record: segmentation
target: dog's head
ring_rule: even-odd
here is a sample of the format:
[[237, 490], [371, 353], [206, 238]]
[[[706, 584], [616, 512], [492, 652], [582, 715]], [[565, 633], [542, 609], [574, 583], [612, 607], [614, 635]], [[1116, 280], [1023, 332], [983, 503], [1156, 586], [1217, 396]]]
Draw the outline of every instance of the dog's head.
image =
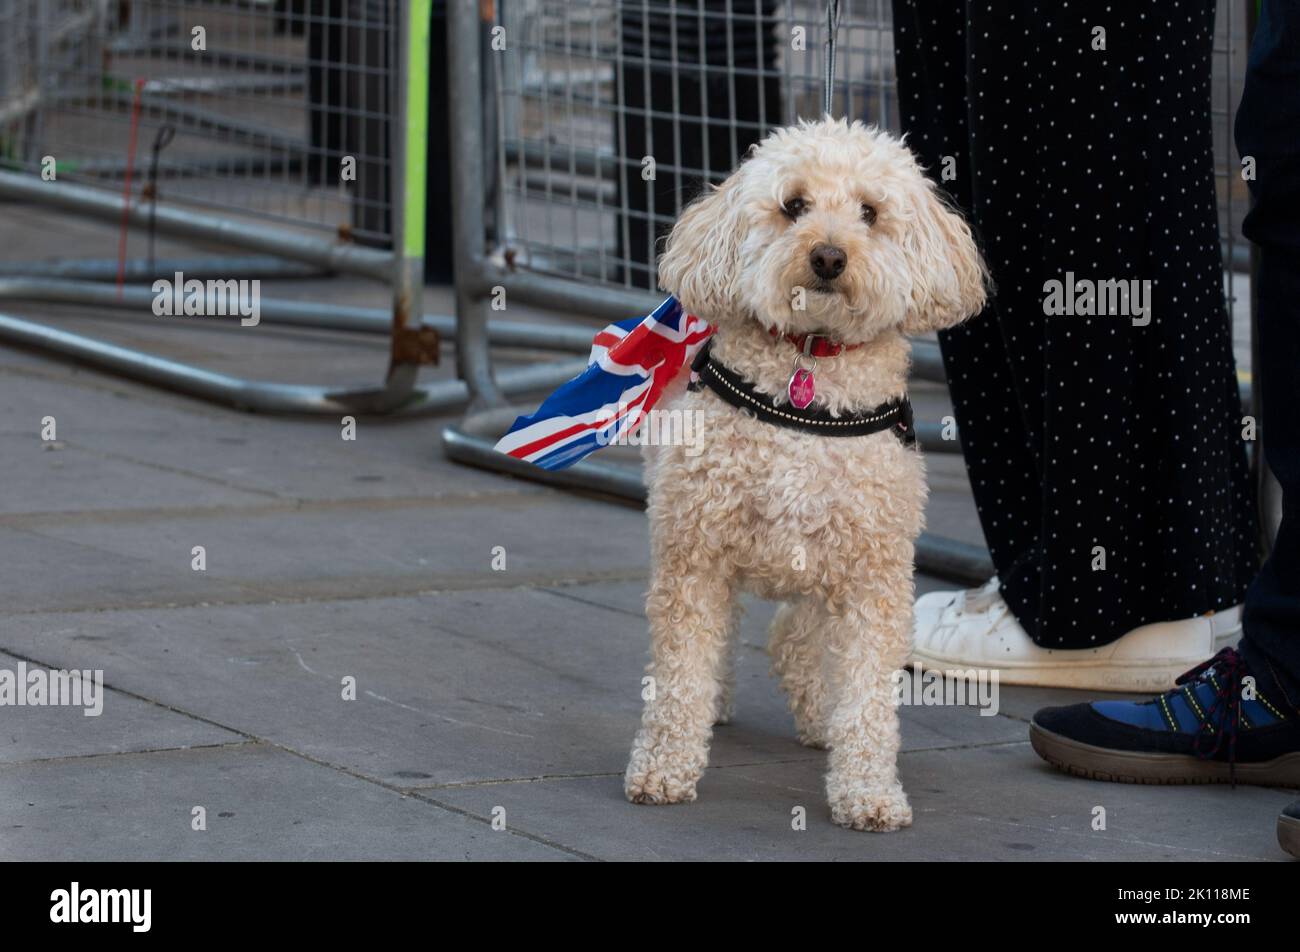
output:
[[943, 201], [906, 146], [886, 133], [861, 124], [827, 119], [775, 131], [752, 149], [750, 155], [726, 181], [689, 205], [673, 229], [659, 264], [659, 282], [691, 312], [720, 325], [750, 319], [788, 333], [818, 333], [850, 343], [868, 340], [890, 327], [912, 334], [951, 326], [979, 311], [985, 303], [986, 270], [966, 222]]

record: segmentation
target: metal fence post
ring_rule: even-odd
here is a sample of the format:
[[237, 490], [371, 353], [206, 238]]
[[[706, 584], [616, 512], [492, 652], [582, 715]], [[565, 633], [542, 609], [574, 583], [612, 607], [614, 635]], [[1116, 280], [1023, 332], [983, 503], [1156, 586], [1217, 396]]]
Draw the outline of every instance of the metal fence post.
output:
[[478, 0], [448, 0], [447, 58], [450, 124], [454, 242], [454, 275], [458, 332], [455, 346], [458, 375], [468, 385], [473, 408], [501, 405], [505, 402], [494, 378], [487, 338], [487, 307], [480, 275], [485, 269], [483, 244], [485, 239], [483, 164], [487, 155], [483, 139], [481, 36]]

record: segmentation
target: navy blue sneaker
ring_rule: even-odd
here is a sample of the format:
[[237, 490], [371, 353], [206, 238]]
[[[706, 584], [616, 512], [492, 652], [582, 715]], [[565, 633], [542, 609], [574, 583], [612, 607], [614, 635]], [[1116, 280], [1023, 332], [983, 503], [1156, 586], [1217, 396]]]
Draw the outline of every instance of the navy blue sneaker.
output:
[[1036, 753], [1063, 771], [1091, 779], [1131, 783], [1174, 784], [1227, 782], [1267, 786], [1300, 786], [1300, 711], [1276, 681], [1253, 678], [1244, 659], [1230, 647], [1178, 678], [1176, 689], [1146, 701], [1101, 701], [1041, 709], [1031, 721], [1030, 740]]

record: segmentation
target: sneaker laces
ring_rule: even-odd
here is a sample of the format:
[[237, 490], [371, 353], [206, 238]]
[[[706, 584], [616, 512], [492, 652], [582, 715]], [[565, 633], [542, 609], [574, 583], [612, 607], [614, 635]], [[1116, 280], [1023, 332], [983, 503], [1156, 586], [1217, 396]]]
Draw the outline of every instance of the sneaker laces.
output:
[[961, 593], [961, 604], [960, 611], [964, 613], [973, 613], [985, 611], [1000, 599], [1000, 580], [995, 576], [979, 587], [966, 590]]
[[[1207, 707], [1193, 739], [1193, 752], [1199, 759], [1210, 759], [1221, 750], [1226, 742], [1231, 783], [1235, 786], [1235, 747], [1241, 715], [1242, 697], [1242, 679], [1249, 673], [1244, 659], [1230, 646], [1177, 678], [1175, 683], [1181, 687], [1186, 684], [1204, 682], [1212, 671], [1219, 676], [1208, 681], [1214, 690], [1214, 701]], [[1166, 697], [1181, 693], [1175, 690], [1167, 693]]]

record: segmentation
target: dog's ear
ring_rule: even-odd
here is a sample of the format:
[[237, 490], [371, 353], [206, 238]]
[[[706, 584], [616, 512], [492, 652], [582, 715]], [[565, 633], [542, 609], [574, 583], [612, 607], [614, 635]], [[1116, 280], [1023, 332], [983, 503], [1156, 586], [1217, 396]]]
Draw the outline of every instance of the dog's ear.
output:
[[908, 257], [913, 283], [910, 307], [902, 326], [904, 333], [915, 334], [952, 327], [983, 309], [987, 299], [988, 273], [969, 226], [958, 210], [952, 207], [929, 180], [924, 180], [914, 205], [915, 218], [907, 223], [903, 246]]
[[710, 321], [728, 318], [738, 307], [739, 252], [745, 229], [739, 213], [740, 193], [738, 175], [734, 174], [720, 186], [708, 190], [685, 208], [671, 232], [658, 265], [659, 285], [678, 299], [687, 311]]

